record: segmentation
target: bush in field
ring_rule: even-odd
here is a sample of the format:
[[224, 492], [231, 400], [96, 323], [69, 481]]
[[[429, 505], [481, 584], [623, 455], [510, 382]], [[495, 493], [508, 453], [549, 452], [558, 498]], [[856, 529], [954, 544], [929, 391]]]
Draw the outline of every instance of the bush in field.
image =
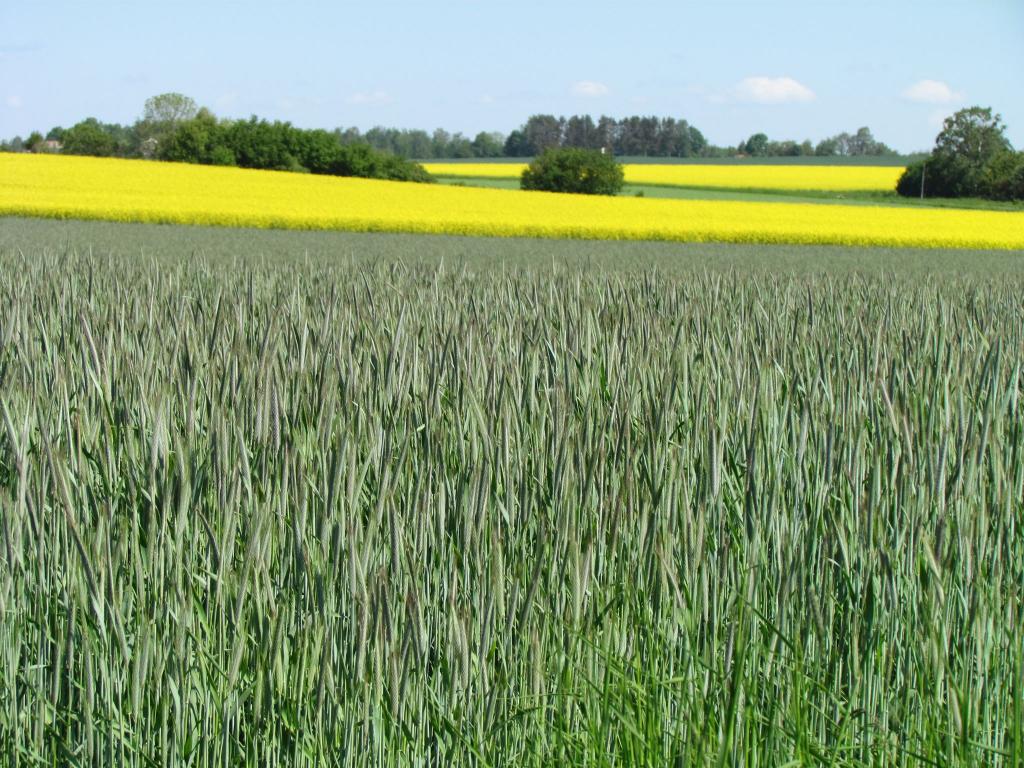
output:
[[327, 172], [334, 175], [373, 178], [398, 181], [432, 182], [433, 178], [417, 163], [373, 149], [367, 143], [338, 146], [335, 156]]
[[611, 155], [607, 155], [599, 151], [574, 148], [547, 149], [522, 172], [521, 189], [532, 190], [588, 194], [615, 195], [621, 191], [624, 181], [623, 169]]

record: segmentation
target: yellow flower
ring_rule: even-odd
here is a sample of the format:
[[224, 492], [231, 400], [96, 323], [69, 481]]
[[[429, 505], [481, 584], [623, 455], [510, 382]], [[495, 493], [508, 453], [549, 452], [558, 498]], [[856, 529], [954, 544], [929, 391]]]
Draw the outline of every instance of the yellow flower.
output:
[[[625, 164], [624, 170], [626, 184], [743, 190], [832, 191], [893, 191], [904, 168], [897, 167], [857, 166], [745, 165], [649, 164]], [[518, 163], [427, 163], [424, 167], [434, 175], [472, 178], [518, 178], [526, 165]]]
[[14, 215], [208, 225], [596, 239], [630, 239], [975, 248], [1024, 248], [1024, 214], [1015, 212], [888, 207], [599, 197], [395, 182], [143, 161], [44, 155], [0, 154], [0, 215]]

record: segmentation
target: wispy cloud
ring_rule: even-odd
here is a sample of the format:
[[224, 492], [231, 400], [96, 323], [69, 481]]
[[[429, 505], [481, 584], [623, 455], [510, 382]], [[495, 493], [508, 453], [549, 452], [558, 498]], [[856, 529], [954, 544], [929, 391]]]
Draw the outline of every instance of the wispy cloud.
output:
[[932, 104], [948, 104], [961, 100], [964, 94], [954, 91], [946, 82], [929, 79], [923, 79], [913, 84], [903, 91], [904, 98], [916, 102]]
[[606, 95], [610, 92], [609, 88], [604, 84], [599, 82], [587, 80], [583, 80], [573, 84], [571, 88], [572, 93], [576, 95], [590, 98], [599, 97]]
[[816, 95], [809, 87], [790, 77], [777, 77], [755, 76], [743, 79], [734, 87], [729, 95], [729, 100], [751, 103], [766, 104], [778, 104], [808, 102], [815, 99]]
[[12, 109], [20, 109], [23, 105], [23, 101], [20, 95], [9, 95], [5, 100], [6, 106]]
[[355, 105], [379, 105], [388, 104], [394, 101], [393, 97], [385, 91], [381, 90], [377, 90], [370, 92], [357, 92], [351, 95], [348, 99], [348, 103]]

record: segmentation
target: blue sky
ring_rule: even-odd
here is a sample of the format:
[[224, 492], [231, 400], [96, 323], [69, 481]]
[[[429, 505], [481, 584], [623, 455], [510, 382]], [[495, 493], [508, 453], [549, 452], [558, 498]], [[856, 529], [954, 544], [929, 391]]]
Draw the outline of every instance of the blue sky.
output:
[[716, 144], [734, 144], [759, 130], [774, 138], [818, 139], [867, 124], [878, 138], [903, 151], [930, 147], [943, 117], [965, 105], [982, 104], [1002, 113], [1013, 145], [1024, 148], [1024, 0], [801, 0], [693, 2], [574, 0], [470, 0], [339, 2], [249, 0], [245, 2], [22, 2], [0, 3], [0, 138], [72, 123], [89, 115], [111, 122], [134, 122], [148, 96], [169, 91], [184, 92], [222, 116], [276, 118], [306, 127], [389, 126], [457, 131], [472, 135], [481, 130], [511, 131], [533, 113], [612, 115], [649, 114], [686, 118]]

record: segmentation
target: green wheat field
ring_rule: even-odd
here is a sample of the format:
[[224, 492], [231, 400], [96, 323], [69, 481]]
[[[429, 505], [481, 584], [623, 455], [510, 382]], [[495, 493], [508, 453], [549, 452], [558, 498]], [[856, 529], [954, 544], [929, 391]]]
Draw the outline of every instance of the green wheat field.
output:
[[0, 219], [0, 762], [5, 766], [968, 766], [1024, 765], [1024, 253], [491, 240], [419, 236], [262, 232]]

